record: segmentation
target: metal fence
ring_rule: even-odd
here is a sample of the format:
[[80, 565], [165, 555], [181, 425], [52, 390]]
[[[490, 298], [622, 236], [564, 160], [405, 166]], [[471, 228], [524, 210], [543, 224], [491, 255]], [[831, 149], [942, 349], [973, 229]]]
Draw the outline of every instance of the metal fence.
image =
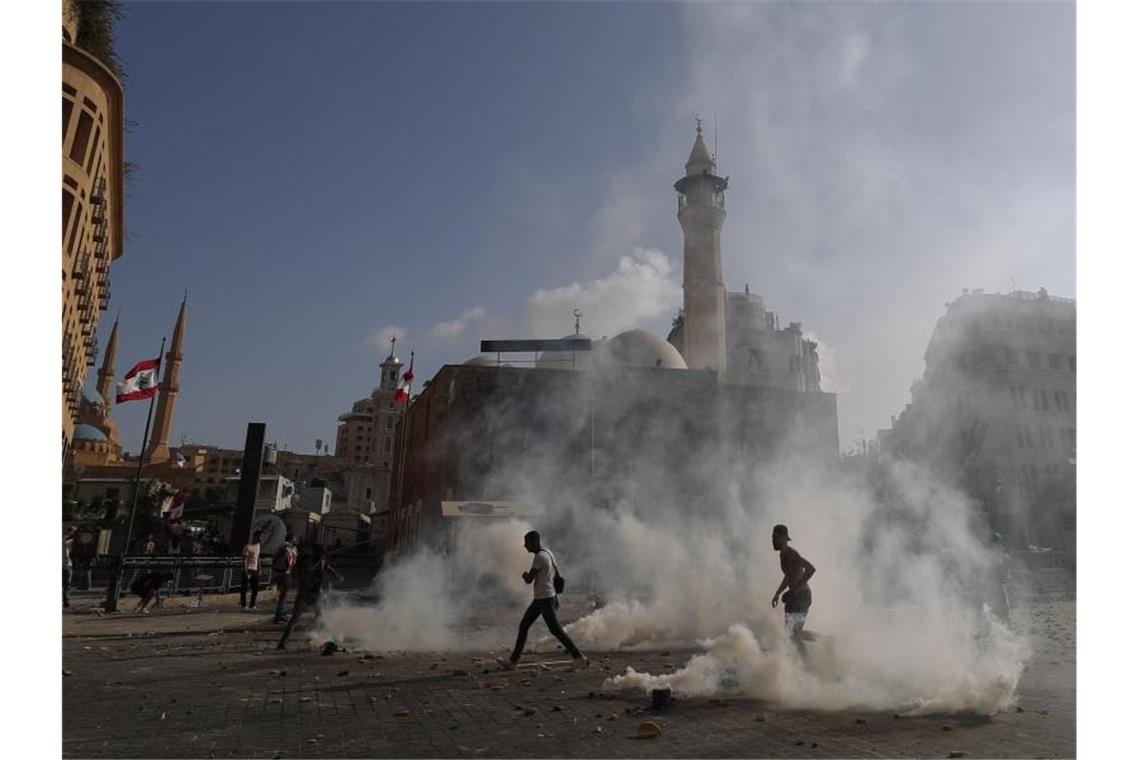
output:
[[[174, 579], [163, 586], [162, 593], [169, 595], [207, 593], [227, 593], [240, 589], [242, 579], [243, 563], [241, 557], [187, 557], [175, 556], [163, 557], [141, 556], [128, 556], [123, 559], [123, 570], [120, 576], [119, 589], [120, 595], [129, 593], [131, 584], [139, 577], [151, 571], [170, 572]], [[262, 558], [259, 576], [259, 590], [268, 589], [272, 583], [271, 560]]]

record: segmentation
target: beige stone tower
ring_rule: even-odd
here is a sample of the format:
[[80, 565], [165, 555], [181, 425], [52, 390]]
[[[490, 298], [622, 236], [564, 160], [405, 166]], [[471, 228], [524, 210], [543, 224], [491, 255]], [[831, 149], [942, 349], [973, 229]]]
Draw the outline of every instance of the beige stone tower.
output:
[[166, 462], [170, 457], [168, 441], [172, 424], [175, 403], [179, 389], [178, 377], [182, 357], [186, 312], [186, 297], [184, 296], [171, 340], [170, 347], [166, 354], [166, 364], [163, 377], [159, 387], [159, 396], [156, 403], [155, 416], [147, 458], [150, 463]]
[[715, 159], [709, 154], [702, 137], [702, 128], [698, 120], [696, 139], [685, 168], [686, 176], [676, 182], [674, 187], [678, 193], [678, 217], [684, 236], [683, 306], [684, 358], [689, 369], [710, 369], [723, 379], [726, 371], [725, 298], [721, 260], [720, 237], [725, 216], [724, 201], [727, 179], [717, 176]]
[[104, 352], [103, 362], [98, 373], [98, 377], [96, 389], [108, 409], [112, 408], [114, 400], [115, 371], [114, 366], [117, 349], [119, 322], [118, 315], [113, 325], [111, 334]]
[[98, 373], [96, 391], [103, 401], [102, 414], [97, 427], [103, 430], [111, 444], [118, 445], [117, 426], [110, 414], [115, 402], [115, 362], [117, 351], [119, 320], [117, 315], [104, 354], [103, 361]]

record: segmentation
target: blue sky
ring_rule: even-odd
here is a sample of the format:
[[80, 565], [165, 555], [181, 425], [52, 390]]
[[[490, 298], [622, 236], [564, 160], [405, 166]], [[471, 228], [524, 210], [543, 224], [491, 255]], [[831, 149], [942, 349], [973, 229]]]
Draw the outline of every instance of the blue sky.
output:
[[[417, 350], [417, 381], [476, 353], [480, 337], [558, 336], [572, 330], [571, 308], [584, 308], [583, 329], [597, 337], [636, 325], [664, 333], [680, 298], [680, 238], [672, 189], [693, 140], [693, 113], [718, 121], [720, 166], [731, 178], [723, 246], [726, 285], [736, 291], [748, 282], [786, 322], [797, 320], [822, 341], [829, 387], [838, 392], [843, 442], [882, 427], [905, 403], [934, 322], [961, 287], [1037, 289], [1074, 296], [1074, 17], [1070, 5], [648, 4], [131, 3], [118, 35], [127, 78], [128, 158], [139, 166], [127, 200], [128, 245], [112, 272], [112, 300], [99, 337], [122, 309], [118, 372], [152, 352], [171, 329], [183, 288], [190, 290], [189, 322], [173, 437], [237, 447], [249, 419], [268, 422], [270, 439], [304, 452], [335, 435], [336, 416], [375, 385], [387, 333], [403, 332], [397, 353]], [[125, 448], [137, 450], [146, 405], [117, 408]]]

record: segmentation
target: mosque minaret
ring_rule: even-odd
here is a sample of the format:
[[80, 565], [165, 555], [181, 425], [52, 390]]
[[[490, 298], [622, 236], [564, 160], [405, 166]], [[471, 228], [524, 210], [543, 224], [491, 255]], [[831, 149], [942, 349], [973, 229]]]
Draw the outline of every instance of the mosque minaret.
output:
[[696, 139], [685, 167], [686, 175], [675, 183], [674, 187], [679, 194], [677, 215], [684, 235], [683, 304], [684, 323], [683, 354], [688, 369], [712, 369], [721, 380], [727, 371], [725, 316], [725, 290], [722, 272], [720, 238], [725, 215], [724, 192], [728, 185], [727, 179], [717, 176], [715, 159], [711, 156], [703, 140], [701, 124], [698, 120]]

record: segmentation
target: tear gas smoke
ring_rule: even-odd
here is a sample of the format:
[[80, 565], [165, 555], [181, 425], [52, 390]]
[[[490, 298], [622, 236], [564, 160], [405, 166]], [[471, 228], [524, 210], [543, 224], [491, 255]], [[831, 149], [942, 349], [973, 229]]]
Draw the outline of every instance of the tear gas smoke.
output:
[[[558, 467], [513, 467], [491, 473], [488, 491], [547, 506], [538, 528], [557, 555], [571, 593], [598, 592], [605, 601], [599, 609], [564, 626], [585, 652], [700, 644], [704, 650], [673, 674], [627, 673], [611, 680], [613, 685], [649, 690], [667, 685], [680, 695], [741, 694], [789, 707], [827, 709], [879, 709], [903, 712], [970, 711], [990, 713], [1012, 706], [1029, 646], [985, 611], [979, 593], [995, 577], [999, 558], [982, 540], [977, 506], [912, 463], [882, 462], [868, 473], [800, 456], [792, 438], [779, 449], [786, 453], [761, 464], [720, 441], [686, 450], [685, 488], [677, 488], [677, 459], [662, 449], [685, 439], [674, 416], [658, 412], [644, 431], [636, 461], [609, 469], [612, 499], [590, 501], [557, 479]], [[531, 594], [518, 577], [531, 563], [521, 544], [528, 526], [519, 522], [480, 523], [470, 519], [458, 531], [450, 556], [424, 550], [387, 568], [375, 581], [382, 600], [372, 607], [332, 605], [318, 634], [378, 649], [506, 649], [513, 638], [509, 629], [474, 625], [472, 614], [499, 611], [498, 623], [513, 626]], [[769, 603], [782, 576], [770, 537], [773, 523], [787, 523], [795, 547], [818, 568], [810, 583], [814, 598], [806, 626], [820, 638], [807, 644], [806, 664], [784, 634], [782, 611]], [[532, 630], [532, 643], [550, 644], [540, 625]], [[501, 408], [485, 411], [502, 425]]]
[[530, 591], [519, 582], [519, 555], [522, 550], [522, 536], [532, 528], [525, 522], [512, 520], [475, 526], [467, 525], [458, 531], [453, 551], [449, 556], [424, 549], [377, 575], [374, 584], [380, 600], [377, 605], [356, 605], [339, 600], [323, 605], [320, 622], [311, 635], [312, 640], [332, 640], [374, 650], [437, 651], [462, 648], [488, 648], [502, 643], [491, 630], [480, 630], [472, 625], [472, 617], [480, 610], [512, 610], [526, 603]]

